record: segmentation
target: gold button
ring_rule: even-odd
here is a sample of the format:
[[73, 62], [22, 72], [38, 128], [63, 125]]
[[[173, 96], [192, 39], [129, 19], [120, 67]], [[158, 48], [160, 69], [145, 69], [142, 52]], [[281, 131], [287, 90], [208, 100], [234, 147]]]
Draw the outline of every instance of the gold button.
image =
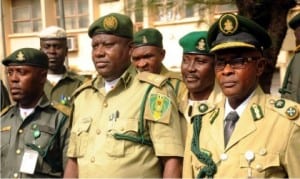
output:
[[14, 173], [13, 176], [15, 178], [19, 177], [18, 176], [18, 173]]
[[259, 150], [259, 154], [262, 156], [266, 155], [267, 151], [265, 148], [263, 148]]
[[20, 154], [21, 152], [20, 148], [19, 150], [18, 148], [16, 151], [16, 154]]
[[91, 160], [90, 160], [93, 164], [95, 161], [95, 157], [91, 157]]
[[97, 135], [100, 135], [101, 134], [101, 130], [99, 129], [97, 129], [96, 132]]
[[107, 102], [104, 102], [103, 105], [105, 108], [108, 106]]
[[257, 171], [261, 172], [263, 170], [263, 166], [261, 164], [257, 164], [255, 167]]
[[18, 132], [19, 134], [23, 133], [23, 130], [21, 129], [20, 128]]

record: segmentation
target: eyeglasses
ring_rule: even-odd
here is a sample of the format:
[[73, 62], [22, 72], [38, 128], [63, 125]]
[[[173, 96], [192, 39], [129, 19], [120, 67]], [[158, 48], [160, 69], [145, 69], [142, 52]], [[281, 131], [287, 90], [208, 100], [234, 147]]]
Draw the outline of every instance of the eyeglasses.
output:
[[245, 68], [248, 63], [256, 60], [260, 58], [261, 57], [236, 57], [238, 58], [233, 58], [229, 60], [220, 60], [217, 58], [216, 57], [215, 64], [215, 70], [220, 71], [224, 69], [227, 64], [229, 64], [232, 69], [241, 69]]

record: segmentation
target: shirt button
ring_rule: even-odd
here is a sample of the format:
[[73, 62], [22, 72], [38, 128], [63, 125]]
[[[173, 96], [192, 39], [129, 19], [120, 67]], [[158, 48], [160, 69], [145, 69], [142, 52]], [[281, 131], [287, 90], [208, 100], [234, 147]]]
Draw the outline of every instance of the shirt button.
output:
[[90, 160], [93, 164], [95, 161], [95, 157], [91, 157], [91, 160]]
[[13, 176], [15, 178], [19, 177], [18, 176], [18, 173], [14, 173]]
[[266, 155], [267, 151], [265, 148], [263, 148], [259, 150], [259, 155], [263, 156]]
[[105, 108], [109, 105], [108, 104], [107, 102], [104, 102], [103, 105]]
[[228, 159], [228, 155], [226, 153], [222, 153], [220, 156], [220, 157], [222, 161], [226, 161]]
[[257, 171], [261, 172], [263, 170], [263, 166], [261, 164], [257, 164], [255, 167]]
[[101, 134], [101, 130], [99, 129], [97, 129], [96, 132], [97, 135], [100, 135]]
[[21, 129], [19, 129], [18, 133], [21, 134], [23, 133], [23, 130]]
[[21, 152], [20, 148], [19, 150], [18, 148], [16, 151], [16, 154], [20, 154]]

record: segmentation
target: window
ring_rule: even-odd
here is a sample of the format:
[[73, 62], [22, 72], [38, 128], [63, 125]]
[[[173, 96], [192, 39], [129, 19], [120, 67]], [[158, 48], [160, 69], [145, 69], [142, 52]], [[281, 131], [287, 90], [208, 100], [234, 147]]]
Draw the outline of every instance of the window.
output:
[[41, 30], [42, 26], [41, 15], [40, 0], [12, 0], [12, 17], [13, 33], [26, 33], [37, 32]]
[[156, 14], [156, 16], [155, 20], [165, 22], [163, 21], [181, 20], [181, 19], [193, 17], [198, 16], [200, 8], [200, 3], [194, 2], [196, 1], [182, 0], [157, 0], [153, 1], [154, 10], [154, 14]]
[[126, 1], [125, 10], [127, 15], [132, 19], [134, 23], [139, 22], [143, 22], [143, 1], [141, 0], [128, 0]]
[[[88, 7], [88, 1], [86, 0], [65, 0], [63, 1], [64, 5], [65, 25], [66, 29], [74, 29], [85, 28], [89, 26]], [[57, 1], [56, 15], [57, 13], [57, 24], [59, 24], [59, 18], [60, 20], [59, 11], [59, 6], [58, 8], [59, 3]]]

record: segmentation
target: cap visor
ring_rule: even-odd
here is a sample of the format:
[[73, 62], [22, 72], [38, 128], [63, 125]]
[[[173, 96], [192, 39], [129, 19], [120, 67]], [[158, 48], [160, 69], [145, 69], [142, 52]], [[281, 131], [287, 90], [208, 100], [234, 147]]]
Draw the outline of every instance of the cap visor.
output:
[[254, 45], [243, 42], [228, 42], [224, 43], [221, 43], [213, 47], [210, 51], [210, 52], [214, 52], [220, 50], [232, 48], [242, 48], [240, 47], [244, 48], [242, 47], [249, 48], [253, 48], [255, 49], [256, 47]]

